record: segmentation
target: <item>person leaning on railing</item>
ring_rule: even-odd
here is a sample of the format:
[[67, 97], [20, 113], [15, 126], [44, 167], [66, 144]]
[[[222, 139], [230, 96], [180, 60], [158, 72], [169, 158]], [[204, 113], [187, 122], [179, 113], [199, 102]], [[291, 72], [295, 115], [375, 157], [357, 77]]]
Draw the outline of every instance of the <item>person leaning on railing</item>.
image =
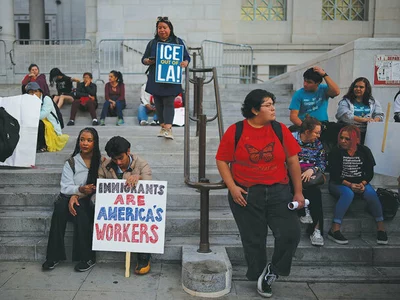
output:
[[182, 68], [186, 68], [190, 61], [190, 57], [186, 48], [182, 40], [175, 35], [172, 23], [167, 17], [158, 17], [156, 24], [156, 32], [153, 40], [149, 42], [142, 58], [142, 64], [149, 65], [148, 72], [148, 79], [146, 87], [146, 91], [154, 97], [157, 114], [161, 128], [158, 137], [164, 137], [168, 139], [173, 139], [172, 130], [172, 125], [174, 117], [174, 101], [176, 96], [182, 92], [182, 86], [179, 84], [173, 84], [155, 83], [155, 69], [157, 42], [184, 45], [183, 61], [179, 64]]

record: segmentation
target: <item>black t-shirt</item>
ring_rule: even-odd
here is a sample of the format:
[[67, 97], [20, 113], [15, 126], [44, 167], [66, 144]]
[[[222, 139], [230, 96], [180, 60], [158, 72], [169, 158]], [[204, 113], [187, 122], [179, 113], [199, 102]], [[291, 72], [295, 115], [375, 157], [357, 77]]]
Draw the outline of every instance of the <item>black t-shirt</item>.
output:
[[72, 82], [71, 77], [67, 76], [63, 76], [61, 79], [57, 79], [56, 82], [56, 86], [58, 94], [59, 95], [63, 95], [61, 94], [67, 95], [71, 95], [72, 93]]
[[357, 149], [354, 155], [350, 156], [347, 151], [339, 148], [334, 148], [331, 152], [329, 156], [330, 174], [330, 180], [338, 184], [342, 184], [343, 179], [352, 183], [359, 183], [365, 180], [365, 181], [369, 182], [373, 177], [374, 173], [373, 169], [376, 164], [372, 153], [370, 149], [363, 145], [358, 145]]

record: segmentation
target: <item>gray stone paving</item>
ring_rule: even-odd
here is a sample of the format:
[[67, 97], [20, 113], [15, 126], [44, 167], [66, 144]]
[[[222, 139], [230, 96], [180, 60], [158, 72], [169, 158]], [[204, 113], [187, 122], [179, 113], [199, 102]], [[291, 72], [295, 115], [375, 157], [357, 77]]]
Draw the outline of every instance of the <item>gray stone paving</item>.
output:
[[[1, 261], [0, 266], [0, 300], [20, 300], [24, 299], [41, 300], [73, 300], [94, 299], [98, 300], [115, 299], [177, 300], [206, 299], [187, 295], [181, 287], [181, 264], [153, 263], [151, 272], [143, 277], [132, 274], [128, 279], [124, 277], [124, 263], [99, 263], [91, 271], [80, 273], [73, 270], [74, 264], [70, 262], [61, 263], [51, 272], [42, 272], [40, 262], [7, 262]], [[273, 299], [316, 299], [320, 300], [337, 299], [399, 299], [400, 289], [400, 268], [392, 267], [382, 267], [376, 268], [365, 266], [339, 267], [334, 268], [324, 267], [308, 267], [294, 266], [289, 277], [280, 279], [273, 284]], [[243, 276], [245, 267], [235, 267], [231, 293], [218, 299], [232, 300], [257, 299], [263, 299], [256, 293], [256, 283], [245, 280]], [[391, 274], [389, 279], [384, 274]], [[314, 277], [309, 274], [314, 273]]]

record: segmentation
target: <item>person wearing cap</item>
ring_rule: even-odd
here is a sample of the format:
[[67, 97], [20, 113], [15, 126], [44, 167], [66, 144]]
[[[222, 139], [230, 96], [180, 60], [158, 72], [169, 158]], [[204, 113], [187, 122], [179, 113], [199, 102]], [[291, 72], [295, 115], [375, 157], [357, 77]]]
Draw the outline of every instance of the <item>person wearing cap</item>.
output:
[[[139, 180], [152, 180], [152, 171], [147, 161], [132, 153], [130, 151], [131, 144], [124, 138], [120, 136], [114, 136], [106, 143], [105, 150], [110, 158], [102, 162], [98, 172], [99, 178], [116, 179], [125, 179], [128, 186], [135, 186]], [[137, 264], [134, 272], [139, 275], [147, 274], [150, 270], [150, 263], [151, 253], [137, 253]]]
[[65, 134], [62, 134], [60, 122], [58, 120], [56, 111], [52, 101], [50, 97], [45, 95], [39, 85], [35, 82], [29, 82], [25, 87], [25, 89], [28, 94], [37, 96], [42, 102], [41, 107], [39, 119], [38, 133], [37, 142], [37, 152], [53, 152], [57, 151], [62, 150], [68, 141], [69, 136]]

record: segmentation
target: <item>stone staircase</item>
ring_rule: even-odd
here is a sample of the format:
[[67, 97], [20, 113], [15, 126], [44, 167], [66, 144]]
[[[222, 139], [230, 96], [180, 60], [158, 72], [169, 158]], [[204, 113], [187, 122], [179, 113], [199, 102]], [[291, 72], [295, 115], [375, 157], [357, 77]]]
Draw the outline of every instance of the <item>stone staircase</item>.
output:
[[[13, 261], [43, 261], [45, 257], [47, 240], [50, 225], [53, 202], [60, 189], [59, 184], [63, 164], [72, 152], [80, 129], [91, 124], [90, 116], [86, 113], [78, 112], [75, 126], [66, 126], [63, 131], [71, 136], [66, 148], [59, 152], [37, 154], [35, 167], [29, 168], [0, 168], [0, 260]], [[154, 255], [154, 260], [176, 262], [182, 261], [182, 245], [198, 245], [200, 224], [199, 219], [200, 195], [197, 191], [186, 186], [183, 179], [183, 168], [184, 128], [174, 127], [174, 141], [156, 137], [160, 127], [140, 127], [136, 119], [140, 85], [127, 85], [127, 107], [124, 111], [125, 126], [115, 127], [116, 118], [107, 118], [105, 127], [96, 127], [99, 133], [101, 151], [105, 154], [104, 147], [109, 138], [115, 135], [122, 135], [132, 143], [131, 151], [138, 154], [147, 160], [152, 168], [154, 180], [168, 180], [168, 187], [165, 254], [161, 255]], [[349, 241], [349, 245], [339, 245], [325, 239], [325, 247], [312, 247], [303, 227], [301, 241], [295, 255], [294, 265], [300, 267], [314, 267], [321, 266], [334, 268], [347, 266], [380, 267], [400, 267], [400, 216], [386, 223], [389, 239], [389, 246], [380, 246], [376, 244], [375, 221], [365, 210], [364, 201], [355, 200], [345, 217], [342, 229]], [[235, 271], [245, 264], [239, 234], [227, 202], [227, 190], [210, 191], [210, 241], [211, 249], [215, 246], [225, 246]], [[273, 92], [278, 97], [276, 105], [278, 120], [289, 125], [288, 108], [291, 96], [291, 85], [220, 85], [224, 128], [241, 119], [240, 107], [245, 95], [254, 88], [263, 88]], [[219, 141], [216, 122], [207, 124], [207, 177], [213, 182], [221, 180], [215, 164], [215, 155]], [[323, 195], [325, 232], [330, 228], [335, 201], [328, 193], [326, 184], [322, 189]], [[215, 115], [214, 93], [211, 87], [206, 86], [204, 90], [204, 110], [208, 117]], [[191, 174], [197, 174], [197, 160], [198, 140], [195, 136], [193, 123], [191, 129]], [[98, 252], [98, 261], [124, 261], [124, 253], [107, 252]], [[385, 186], [391, 188], [396, 188], [396, 179], [377, 175], [374, 180], [375, 187]], [[0, 86], [0, 97], [19, 93], [20, 86]], [[66, 236], [67, 254], [71, 256], [72, 238], [72, 225], [68, 224]], [[103, 85], [99, 85], [99, 116], [104, 98], [103, 93]], [[400, 272], [393, 272], [385, 281], [400, 281]], [[68, 120], [70, 105], [66, 104], [62, 109], [65, 124]], [[268, 254], [271, 258], [273, 246], [272, 233], [268, 241]], [[243, 276], [242, 272], [234, 276]]]

